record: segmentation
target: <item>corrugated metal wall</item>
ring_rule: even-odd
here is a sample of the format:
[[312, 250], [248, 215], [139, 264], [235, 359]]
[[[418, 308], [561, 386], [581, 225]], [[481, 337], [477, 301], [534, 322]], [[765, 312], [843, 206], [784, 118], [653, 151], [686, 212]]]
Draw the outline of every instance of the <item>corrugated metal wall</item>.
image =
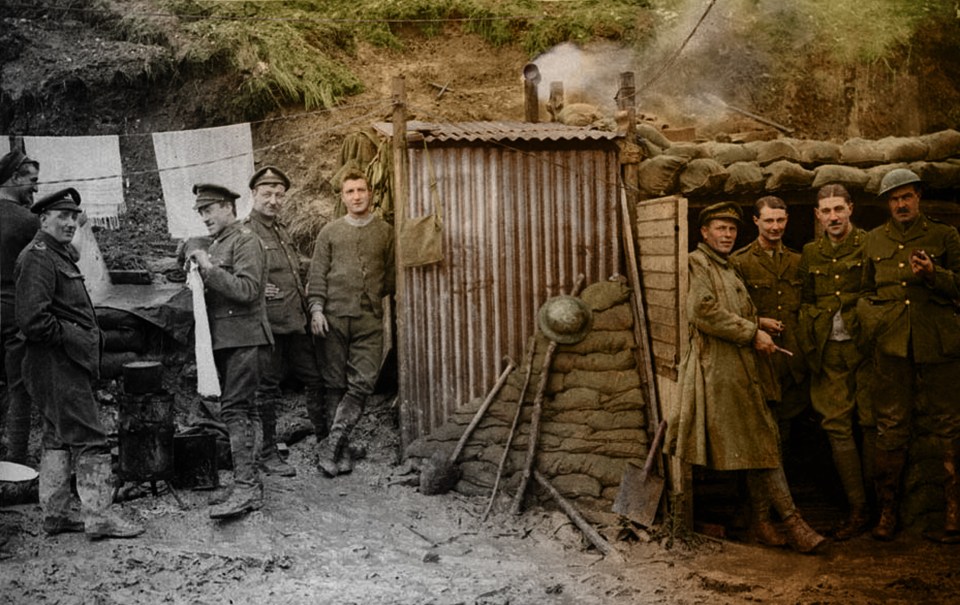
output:
[[[408, 218], [432, 213], [434, 199], [442, 201], [445, 261], [432, 266], [403, 269], [401, 290], [398, 294], [398, 354], [402, 356], [399, 382], [402, 430], [406, 443], [439, 427], [460, 406], [487, 393], [503, 368], [502, 357], [508, 354], [520, 365], [526, 341], [536, 331], [536, 313], [545, 299], [570, 290], [578, 273], [584, 273], [588, 284], [620, 272], [620, 244], [617, 211], [619, 162], [613, 143], [591, 146], [578, 141], [579, 149], [516, 150], [494, 145], [431, 146], [428, 152], [418, 143], [408, 151], [410, 164]], [[437, 182], [435, 195], [429, 188], [433, 176]]]

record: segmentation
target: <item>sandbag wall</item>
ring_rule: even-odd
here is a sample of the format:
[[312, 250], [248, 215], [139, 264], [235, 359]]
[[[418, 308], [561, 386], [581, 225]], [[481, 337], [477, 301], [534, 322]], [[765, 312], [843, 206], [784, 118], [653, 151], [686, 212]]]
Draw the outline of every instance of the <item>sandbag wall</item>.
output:
[[852, 192], [878, 193], [882, 176], [894, 168], [911, 168], [933, 189], [954, 189], [960, 187], [960, 131], [948, 130], [916, 137], [889, 137], [878, 140], [854, 138], [841, 143], [783, 138], [739, 143], [712, 141], [699, 143], [673, 142], [651, 126], [638, 126], [638, 135], [645, 157], [639, 168], [639, 188], [647, 198], [678, 194], [690, 197], [776, 194], [783, 191], [817, 188], [828, 183], [842, 183]]
[[[537, 452], [537, 467], [563, 495], [585, 510], [609, 513], [617, 492], [627, 460], [642, 465], [648, 451], [647, 410], [634, 354], [633, 314], [629, 301], [630, 290], [619, 281], [598, 282], [586, 288], [581, 296], [593, 312], [593, 328], [580, 344], [558, 345], [548, 379]], [[459, 462], [463, 475], [455, 489], [463, 493], [489, 494], [495, 481], [497, 470], [515, 413], [526, 370], [525, 360], [516, 360], [518, 366], [512, 373], [467, 443]], [[514, 438], [502, 481], [502, 492], [513, 496], [526, 456], [532, 407], [548, 341], [538, 333], [529, 387], [525, 397], [521, 424]], [[476, 399], [467, 405], [448, 422], [432, 433], [411, 443], [406, 452], [407, 457], [427, 458], [436, 451], [451, 452], [482, 402]], [[538, 487], [533, 492], [542, 497]]]

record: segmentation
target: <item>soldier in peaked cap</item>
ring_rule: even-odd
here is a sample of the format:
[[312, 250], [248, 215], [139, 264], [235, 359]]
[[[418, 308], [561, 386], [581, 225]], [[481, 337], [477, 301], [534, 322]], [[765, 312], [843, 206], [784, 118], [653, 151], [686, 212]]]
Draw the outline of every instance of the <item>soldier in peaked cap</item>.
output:
[[266, 263], [264, 250], [259, 238], [237, 220], [235, 202], [239, 195], [227, 188], [212, 184], [197, 184], [192, 188], [196, 198], [194, 207], [200, 215], [212, 239], [209, 249], [198, 248], [189, 252], [188, 258], [196, 263], [205, 285], [205, 295], [215, 360], [221, 387], [221, 418], [228, 430], [234, 469], [234, 486], [222, 501], [212, 503], [209, 513], [210, 518], [234, 517], [261, 508], [263, 503], [263, 486], [258, 464], [262, 440], [262, 428], [256, 404], [256, 392], [259, 382], [259, 361], [260, 349], [273, 343], [265, 306]]
[[927, 217], [921, 210], [921, 180], [917, 174], [907, 169], [895, 169], [883, 176], [879, 197], [887, 202], [891, 218], [867, 234], [864, 244], [866, 268], [865, 296], [856, 303], [862, 332], [873, 345], [875, 357], [875, 408], [877, 429], [875, 483], [881, 518], [873, 530], [874, 539], [892, 540], [896, 531], [901, 478], [906, 460], [914, 411], [920, 411], [918, 421], [941, 441], [946, 479], [944, 486], [946, 506], [943, 530], [924, 535], [941, 542], [960, 542], [960, 412], [957, 408], [956, 377], [960, 371], [960, 236], [955, 228]]
[[[774, 354], [776, 346], [770, 334], [761, 328], [756, 308], [736, 270], [728, 260], [742, 219], [739, 207], [729, 201], [706, 207], [699, 217], [702, 241], [689, 256], [689, 289], [687, 295], [687, 315], [689, 322], [689, 343], [680, 366], [681, 397], [668, 422], [666, 449], [687, 462], [718, 470], [746, 470], [753, 514], [751, 532], [763, 543], [774, 546], [789, 542], [799, 552], [812, 552], [824, 543], [824, 538], [811, 529], [797, 511], [784, 476], [778, 444], [777, 424], [767, 404], [770, 385], [760, 379], [758, 354]], [[784, 521], [788, 536], [780, 534], [768, 517], [772, 503]]]
[[305, 289], [302, 278], [302, 258], [280, 216], [285, 203], [290, 180], [280, 169], [273, 166], [264, 166], [249, 179], [253, 208], [242, 224], [258, 235], [265, 249], [267, 270], [265, 293], [267, 314], [274, 339], [274, 347], [261, 349], [261, 380], [257, 398], [264, 435], [260, 463], [266, 473], [293, 477], [297, 471], [279, 456], [276, 438], [276, 409], [282, 403], [281, 382], [288, 371], [305, 385], [307, 410], [319, 442], [326, 434], [328, 429], [323, 406], [323, 389], [316, 347], [310, 333]]
[[[41, 199], [31, 208], [40, 218], [40, 229], [30, 244], [21, 253], [16, 264], [16, 320], [27, 341], [23, 365], [25, 383], [32, 398], [40, 407], [44, 421], [39, 493], [43, 512], [43, 530], [49, 534], [82, 530], [92, 539], [108, 537], [131, 537], [141, 534], [142, 527], [122, 519], [108, 508], [112, 501], [111, 458], [106, 432], [100, 422], [92, 385], [99, 377], [101, 334], [94, 310], [77, 263], [80, 255], [70, 243], [77, 228], [81, 199], [76, 189], [68, 188]], [[82, 521], [69, 512], [71, 465], [75, 471], [83, 515]]]
[[0, 433], [5, 433], [7, 445], [6, 459], [20, 463], [26, 463], [32, 404], [23, 382], [21, 368], [24, 351], [24, 340], [17, 327], [15, 319], [15, 292], [14, 267], [19, 254], [31, 241], [39, 229], [39, 218], [29, 210], [36, 192], [40, 165], [16, 148], [0, 158], [0, 242], [0, 346], [0, 367], [6, 379], [6, 394], [0, 394]]

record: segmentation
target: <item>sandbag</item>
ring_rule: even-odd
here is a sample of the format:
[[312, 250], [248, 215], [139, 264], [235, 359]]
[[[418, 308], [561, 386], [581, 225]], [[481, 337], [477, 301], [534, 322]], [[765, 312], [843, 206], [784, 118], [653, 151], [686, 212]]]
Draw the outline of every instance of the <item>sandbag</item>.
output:
[[900, 168], [908, 168], [909, 166], [903, 162], [896, 164], [888, 164], [872, 167], [865, 170], [868, 177], [868, 181], [864, 187], [864, 191], [875, 195], [880, 191], [880, 184], [884, 176], [893, 169]]
[[675, 143], [664, 150], [664, 154], [681, 157], [691, 160], [707, 157], [703, 149], [698, 145], [690, 143]]
[[763, 166], [784, 160], [788, 160], [792, 162], [800, 162], [800, 155], [795, 146], [790, 142], [784, 139], [776, 139], [769, 141], [758, 141], [745, 144], [747, 147], [756, 150], [757, 156], [757, 161]]
[[737, 162], [754, 162], [757, 158], [757, 150], [753, 149], [741, 144], [714, 142], [708, 142], [701, 145], [706, 157], [711, 157], [725, 167]]
[[840, 152], [840, 160], [843, 164], [866, 167], [885, 163], [883, 151], [876, 141], [868, 140], [860, 138], [853, 138], [846, 141], [841, 145]]
[[663, 152], [662, 148], [657, 145], [650, 140], [641, 137], [637, 137], [637, 144], [641, 150], [644, 158], [652, 158], [661, 155]]
[[863, 189], [869, 180], [869, 176], [865, 170], [854, 167], [834, 164], [825, 164], [814, 169], [814, 175], [813, 188], [818, 189], [823, 186], [829, 184], [842, 184], [849, 190], [858, 190]]
[[721, 164], [715, 160], [706, 158], [700, 158], [690, 161], [680, 174], [679, 183], [681, 193], [689, 195], [700, 195], [716, 193], [721, 191], [728, 176], [727, 172]]
[[644, 192], [656, 196], [666, 195], [676, 190], [679, 175], [688, 162], [686, 158], [664, 154], [644, 161], [639, 165], [638, 178], [640, 187]]
[[597, 106], [585, 103], [571, 103], [563, 107], [559, 113], [557, 119], [561, 123], [567, 125], [582, 127], [588, 126], [597, 121], [602, 120], [604, 116], [600, 111]]
[[888, 163], [897, 162], [910, 162], [922, 160], [926, 158], [928, 153], [928, 145], [918, 138], [898, 137], [887, 137], [878, 141], [877, 144], [882, 151], [884, 156], [884, 161]]
[[952, 157], [960, 156], [960, 132], [952, 129], [946, 130], [921, 136], [919, 139], [928, 146], [928, 150], [926, 158], [929, 161], [934, 161], [945, 160]]
[[910, 165], [910, 169], [918, 174], [926, 187], [937, 189], [952, 189], [960, 187], [960, 163], [952, 161], [948, 162], [918, 162]]
[[813, 171], [807, 170], [800, 165], [796, 163], [785, 160], [780, 160], [769, 165], [764, 168], [764, 173], [767, 177], [766, 184], [767, 191], [775, 191], [786, 189], [806, 188], [811, 186], [815, 176]]
[[726, 167], [727, 177], [724, 184], [724, 192], [728, 194], [746, 194], [762, 192], [766, 181], [766, 178], [758, 162], [737, 162]]
[[805, 140], [797, 142], [796, 146], [800, 154], [800, 159], [801, 163], [807, 166], [825, 164], [836, 164], [840, 162], [840, 146], [834, 143], [823, 141], [809, 141]]
[[638, 123], [636, 126], [636, 131], [638, 136], [648, 140], [661, 149], [665, 149], [671, 146], [672, 142], [658, 129], [651, 125], [643, 123]]

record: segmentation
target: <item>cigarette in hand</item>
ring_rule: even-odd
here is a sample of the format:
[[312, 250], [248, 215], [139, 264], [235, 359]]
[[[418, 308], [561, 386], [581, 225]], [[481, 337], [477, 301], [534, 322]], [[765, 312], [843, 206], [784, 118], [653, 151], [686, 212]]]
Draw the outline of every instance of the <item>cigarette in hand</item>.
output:
[[794, 356], [792, 352], [784, 348], [777, 346], [775, 346], [776, 351], [784, 354], [791, 357]]

